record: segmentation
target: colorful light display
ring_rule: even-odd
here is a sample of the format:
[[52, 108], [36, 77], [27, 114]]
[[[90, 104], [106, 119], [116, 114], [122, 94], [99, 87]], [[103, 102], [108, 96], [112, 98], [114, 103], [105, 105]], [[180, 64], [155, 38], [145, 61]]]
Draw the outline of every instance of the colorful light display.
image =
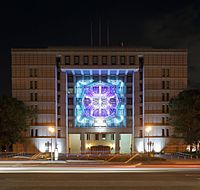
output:
[[94, 82], [92, 78], [91, 80], [81, 80], [77, 81], [75, 89], [76, 97], [75, 121], [75, 126], [78, 127], [125, 127], [125, 115], [126, 114], [125, 107], [125, 86], [123, 81], [119, 80], [113, 80], [107, 79], [107, 82], [101, 82], [103, 81]]

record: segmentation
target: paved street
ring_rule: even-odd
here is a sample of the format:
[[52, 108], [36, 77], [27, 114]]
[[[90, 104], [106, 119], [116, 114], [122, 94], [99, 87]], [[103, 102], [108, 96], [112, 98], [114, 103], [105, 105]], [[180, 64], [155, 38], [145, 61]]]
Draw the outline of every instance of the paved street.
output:
[[6, 167], [8, 166], [0, 166], [0, 190], [33, 190], [40, 189], [44, 190], [61, 189], [74, 189], [81, 190], [85, 189], [89, 190], [98, 189], [111, 189], [115, 190], [122, 189], [130, 190], [135, 189], [144, 190], [142, 189], [149, 190], [200, 190], [200, 168], [190, 167], [189, 166], [176, 168], [177, 167], [172, 168], [168, 167], [164, 168], [160, 166], [158, 167], [142, 167], [138, 168], [134, 166], [126, 166], [126, 167], [118, 165], [102, 166], [95, 167], [83, 166], [78, 167], [70, 166], [66, 167], [62, 166], [56, 166], [52, 167], [44, 166], [13, 166]]

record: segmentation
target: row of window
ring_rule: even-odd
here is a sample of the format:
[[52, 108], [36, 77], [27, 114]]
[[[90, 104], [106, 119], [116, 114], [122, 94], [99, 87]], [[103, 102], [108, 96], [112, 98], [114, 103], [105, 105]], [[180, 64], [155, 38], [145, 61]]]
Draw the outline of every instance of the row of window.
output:
[[[32, 137], [36, 137], [40, 136], [38, 132], [40, 130], [36, 129], [31, 129], [30, 132], [30, 136]], [[60, 138], [61, 136], [61, 130], [57, 130], [57, 137]]]
[[32, 77], [37, 77], [38, 75], [38, 69], [36, 68], [30, 68], [29, 71], [29, 76]]
[[[102, 135], [98, 134], [95, 134], [95, 140], [112, 140], [116, 139], [114, 138], [114, 134], [100, 134]], [[92, 140], [91, 137], [92, 134], [87, 134], [86, 136], [86, 140]]]
[[[169, 129], [162, 129], [161, 134], [162, 137], [166, 137], [164, 136], [169, 137]], [[143, 136], [143, 130], [140, 130], [139, 133], [139, 137], [142, 138]]]
[[101, 65], [106, 65], [110, 63], [113, 65], [117, 65], [118, 63], [122, 65], [128, 64], [133, 65], [135, 64], [135, 56], [128, 56], [130, 57], [124, 56], [92, 56], [92, 57], [91, 61], [89, 56], [65, 56], [65, 65], [69, 65], [74, 64], [72, 65], [77, 65], [81, 64], [88, 65], [91, 63], [94, 65], [103, 64]]

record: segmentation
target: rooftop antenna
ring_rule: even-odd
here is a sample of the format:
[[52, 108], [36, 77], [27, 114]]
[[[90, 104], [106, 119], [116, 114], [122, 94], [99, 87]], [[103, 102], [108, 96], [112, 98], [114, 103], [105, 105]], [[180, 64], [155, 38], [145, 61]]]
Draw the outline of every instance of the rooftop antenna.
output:
[[101, 18], [99, 18], [99, 46], [101, 46]]
[[93, 23], [91, 21], [90, 32], [91, 36], [90, 37], [91, 47], [93, 47]]
[[107, 23], [107, 46], [108, 48], [110, 44], [109, 40], [110, 42], [109, 35], [109, 23]]

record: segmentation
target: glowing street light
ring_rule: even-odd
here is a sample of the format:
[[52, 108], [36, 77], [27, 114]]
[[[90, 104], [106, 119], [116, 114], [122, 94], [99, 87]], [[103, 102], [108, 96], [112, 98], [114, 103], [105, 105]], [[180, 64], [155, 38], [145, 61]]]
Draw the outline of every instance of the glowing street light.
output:
[[147, 141], [148, 149], [148, 156], [149, 158], [150, 147], [149, 134], [151, 132], [152, 128], [153, 127], [149, 126], [147, 127], [146, 127], [145, 131], [146, 131], [148, 138], [148, 143]]
[[54, 127], [48, 127], [48, 130], [51, 134], [51, 161], [53, 161], [53, 149], [52, 151], [53, 147], [52, 142], [52, 137], [55, 132], [55, 131]]

